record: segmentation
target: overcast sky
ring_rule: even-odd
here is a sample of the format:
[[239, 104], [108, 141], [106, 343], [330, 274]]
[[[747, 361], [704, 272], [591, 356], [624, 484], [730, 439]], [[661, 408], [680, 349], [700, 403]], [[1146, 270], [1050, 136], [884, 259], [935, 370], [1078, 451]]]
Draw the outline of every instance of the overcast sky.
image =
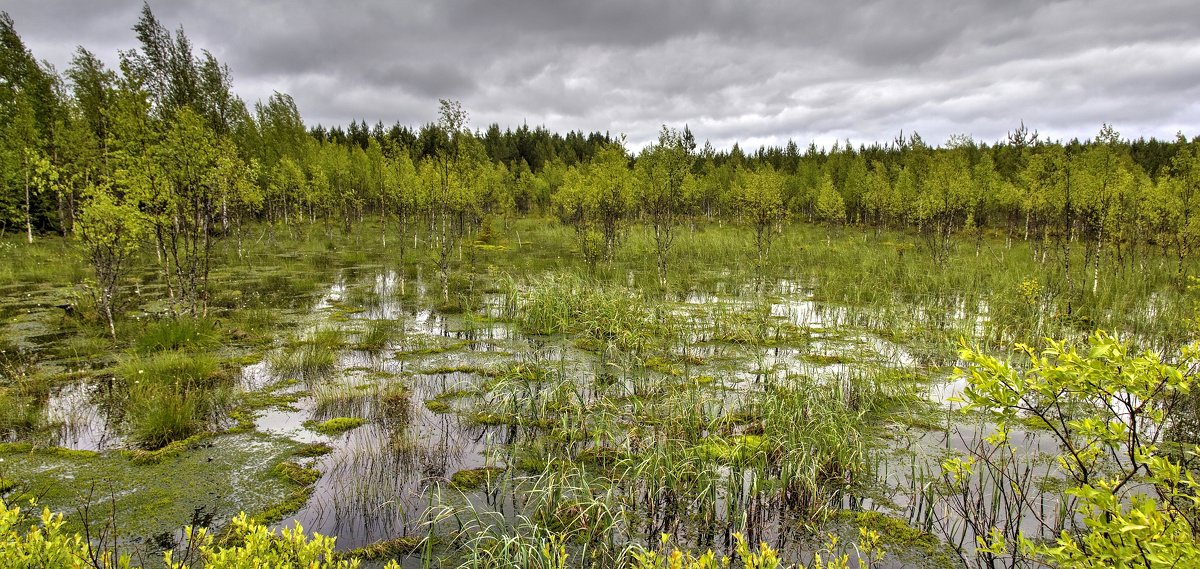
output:
[[[625, 133], [633, 149], [654, 138], [661, 125], [689, 125], [696, 137], [723, 149], [738, 140], [744, 147], [815, 140], [820, 146], [848, 138], [857, 145], [918, 131], [927, 142], [940, 143], [959, 132], [983, 141], [997, 141], [1021, 122], [1052, 138], [1091, 137], [1108, 121], [1126, 137], [1200, 135], [1200, 1], [992, 1], [764, 2], [604, 0], [506, 2], [502, 1], [370, 2], [150, 0], [155, 15], [170, 30], [182, 25], [195, 47], [208, 49], [232, 69], [235, 91], [250, 104], [277, 91], [293, 95], [307, 124], [344, 124], [356, 119], [415, 125], [435, 120], [439, 97], [462, 101], [472, 127], [541, 125], [557, 131], [577, 130]], [[64, 70], [76, 45], [82, 45], [115, 66], [117, 50], [138, 46], [131, 28], [139, 16], [141, 0], [5, 0], [4, 5], [33, 54]]]

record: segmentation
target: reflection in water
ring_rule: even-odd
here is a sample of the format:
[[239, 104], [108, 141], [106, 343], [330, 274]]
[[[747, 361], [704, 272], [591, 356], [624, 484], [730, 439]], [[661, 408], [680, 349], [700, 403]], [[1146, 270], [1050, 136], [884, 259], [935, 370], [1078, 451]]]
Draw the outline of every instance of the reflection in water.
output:
[[108, 416], [97, 402], [102, 398], [101, 385], [93, 383], [81, 381], [66, 385], [52, 391], [46, 407], [47, 421], [57, 427], [56, 445], [71, 449], [99, 451], [119, 447], [122, 441], [110, 427]]
[[[308, 389], [304, 397], [286, 407], [263, 410], [256, 419], [256, 429], [301, 441], [329, 443], [331, 453], [304, 461], [322, 473], [308, 502], [280, 525], [298, 521], [309, 531], [338, 536], [338, 549], [354, 548], [380, 540], [428, 533], [429, 506], [448, 502], [473, 508], [473, 515], [505, 524], [521, 516], [577, 521], [588, 501], [602, 496], [625, 509], [621, 540], [641, 540], [665, 531], [700, 547], [728, 548], [733, 528], [744, 527], [752, 540], [764, 540], [785, 551], [799, 551], [799, 525], [813, 508], [879, 509], [902, 514], [915, 508], [916, 464], [957, 445], [920, 430], [903, 452], [876, 459], [880, 481], [897, 494], [892, 501], [863, 498], [861, 480], [817, 499], [778, 491], [781, 463], [763, 470], [703, 461], [689, 465], [698, 471], [664, 472], [688, 483], [675, 487], [636, 476], [599, 487], [584, 464], [654, 469], [661, 445], [676, 444], [666, 433], [692, 426], [636, 424], [691, 407], [698, 417], [729, 417], [778, 386], [799, 384], [847, 395], [887, 370], [919, 370], [924, 377], [930, 374], [900, 335], [880, 335], [897, 316], [815, 301], [812, 283], [779, 282], [768, 302], [755, 290], [733, 286], [691, 293], [665, 309], [680, 323], [664, 360], [581, 344], [568, 337], [527, 337], [503, 319], [513, 313], [513, 296], [484, 294], [475, 311], [449, 315], [430, 308], [412, 294], [424, 285], [391, 271], [356, 274], [345, 270], [316, 302], [308, 324], [343, 328], [353, 344], [372, 319], [398, 322], [394, 336], [373, 351], [342, 349], [333, 372], [281, 391]], [[448, 483], [457, 471], [494, 466], [508, 469], [493, 492], [453, 490]], [[305, 427], [305, 422], [361, 416], [368, 424], [336, 436], [319, 435]], [[264, 389], [279, 379], [265, 362], [243, 368], [239, 385], [246, 390]], [[574, 459], [571, 472], [538, 474], [537, 464], [552, 447]], [[737, 423], [702, 431], [704, 437], [753, 437], [762, 432]], [[539, 502], [539, 485], [589, 489], [583, 495], [561, 494], [566, 503]], [[556, 411], [574, 409], [576, 431], [558, 430]], [[942, 402], [955, 388], [933, 382], [928, 398]], [[546, 377], [529, 377], [499, 369], [540, 369]], [[707, 488], [712, 500], [701, 498], [681, 488]], [[980, 318], [960, 305], [952, 318]], [[532, 462], [516, 469], [517, 452]], [[1040, 453], [1044, 442], [1037, 440], [1028, 448]]]

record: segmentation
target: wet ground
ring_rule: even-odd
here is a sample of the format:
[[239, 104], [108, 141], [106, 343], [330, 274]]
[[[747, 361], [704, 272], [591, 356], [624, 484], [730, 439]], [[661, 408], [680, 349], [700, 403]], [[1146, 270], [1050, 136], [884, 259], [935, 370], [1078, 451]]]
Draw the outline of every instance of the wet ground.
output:
[[[133, 514], [170, 501], [181, 511], [147, 518], [137, 528], [177, 528], [187, 515], [227, 518], [237, 509], [262, 511], [293, 491], [267, 472], [286, 459], [321, 472], [303, 504], [277, 524], [300, 523], [309, 531], [338, 536], [338, 549], [350, 550], [383, 540], [428, 534], [432, 506], [445, 503], [476, 511], [493, 511], [510, 520], [522, 515], [522, 482], [538, 472], [519, 463], [552, 429], [535, 421], [541, 411], [519, 407], [526, 388], [532, 401], [560, 401], [550, 391], [570, 390], [579, 410], [611, 404], [610, 382], [623, 386], [632, 401], [674, 386], [691, 386], [711, 415], [740, 407], [754, 394], [802, 380], [814, 388], [847, 389], [892, 377], [886, 388], [920, 403], [875, 421], [880, 437], [873, 441], [872, 477], [835, 499], [835, 506], [881, 511], [903, 519], [916, 520], [918, 476], [948, 449], [965, 449], [990, 431], [947, 414], [963, 384], [950, 378], [953, 333], [971, 334], [988, 318], [985, 304], [939, 312], [938, 320], [951, 330], [935, 337], [913, 333], [932, 319], [925, 306], [898, 316], [815, 300], [812, 284], [782, 280], [764, 294], [733, 282], [654, 305], [677, 322], [666, 352], [650, 357], [568, 335], [525, 334], [517, 321], [525, 290], [539, 286], [538, 277], [516, 283], [514, 290], [475, 295], [473, 308], [463, 313], [440, 313], [427, 293], [439, 287], [379, 266], [337, 272], [313, 294], [291, 297], [283, 311], [290, 336], [328, 327], [345, 331], [349, 340], [332, 370], [296, 378], [272, 368], [270, 356], [288, 341], [282, 331], [259, 361], [240, 367], [238, 389], [281, 396], [280, 403], [256, 410], [251, 433], [218, 436], [174, 458], [119, 482], [146, 494], [165, 476], [194, 495], [192, 478], [173, 479], [174, 472], [221, 480], [200, 501], [142, 495], [129, 506]], [[14, 350], [51, 350], [57, 357], [41, 362], [43, 372], [66, 378], [47, 390], [44, 420], [54, 426], [53, 447], [110, 453], [33, 459], [1, 476], [55, 479], [78, 489], [86, 471], [124, 470], [113, 452], [130, 446], [123, 436], [120, 409], [112, 405], [112, 376], [87, 371], [113, 362], [53, 324], [61, 292], [51, 287], [10, 287], [0, 308]], [[454, 489], [451, 482], [457, 472], [498, 467], [508, 482], [479, 489]], [[372, 320], [393, 320], [398, 326], [388, 341], [367, 351], [354, 346]], [[551, 380], [497, 386], [498, 370], [524, 365], [546, 371]], [[311, 425], [340, 417], [362, 418], [366, 423], [339, 434], [320, 434]], [[798, 521], [778, 512], [769, 533], [781, 545]], [[317, 457], [291, 457], [300, 444], [326, 443], [330, 452]], [[1027, 447], [1034, 454], [1053, 450], [1034, 432]], [[69, 505], [78, 497], [46, 491], [47, 503]]]

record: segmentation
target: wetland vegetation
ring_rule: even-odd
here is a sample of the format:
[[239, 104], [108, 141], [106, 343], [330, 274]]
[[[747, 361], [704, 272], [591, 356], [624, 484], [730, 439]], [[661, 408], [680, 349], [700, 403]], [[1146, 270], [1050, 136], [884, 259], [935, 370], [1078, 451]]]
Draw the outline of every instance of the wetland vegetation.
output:
[[438, 121], [422, 127], [306, 129], [290, 99], [280, 94], [250, 110], [230, 95], [228, 70], [161, 26], [147, 7], [136, 28], [141, 42], [115, 74], [82, 48], [64, 80], [29, 57], [7, 16], [0, 23], [11, 79], [5, 82], [3, 220], [0, 273], [0, 554], [104, 567], [125, 556], [139, 565], [223, 566], [258, 557], [294, 564], [502, 567], [679, 567], [1084, 566], [1097, 561], [1185, 565], [1196, 560], [1194, 449], [1200, 407], [1190, 389], [1195, 370], [1196, 193], [1200, 183], [1200, 141], [1126, 141], [1106, 125], [1093, 141], [1045, 142], [1022, 127], [994, 146], [959, 137], [933, 148], [915, 136], [872, 147], [698, 149], [690, 131], [669, 129], [636, 156], [608, 136], [490, 129], [473, 133], [459, 104], [443, 100]]

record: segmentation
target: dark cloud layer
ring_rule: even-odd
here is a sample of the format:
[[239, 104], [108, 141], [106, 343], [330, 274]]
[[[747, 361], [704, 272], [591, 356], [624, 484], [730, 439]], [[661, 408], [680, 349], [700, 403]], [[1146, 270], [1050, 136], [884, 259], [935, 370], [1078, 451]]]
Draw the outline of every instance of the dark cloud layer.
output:
[[[232, 68], [237, 92], [250, 102], [280, 91], [294, 95], [307, 123], [344, 124], [352, 119], [417, 124], [434, 119], [438, 97], [462, 100], [474, 126], [541, 124], [555, 130], [596, 130], [627, 134], [632, 147], [653, 139], [661, 124], [689, 125], [695, 134], [719, 147], [816, 140], [821, 145], [848, 138], [857, 143], [890, 140], [903, 129], [936, 143], [957, 132], [995, 141], [1022, 121], [1052, 137], [1090, 137], [1107, 121], [1127, 136], [1172, 137], [1177, 130], [1200, 135], [1200, 5], [1190, 0], [1150, 2], [1071, 0], [808, 2], [660, 1], [569, 1], [318, 2], [310, 0], [263, 2], [150, 0], [156, 15], [170, 29], [182, 25], [196, 46], [208, 49]], [[114, 63], [116, 51], [137, 46], [131, 27], [141, 10], [140, 0], [11, 0], [6, 8], [34, 54], [64, 68], [78, 44]]]

